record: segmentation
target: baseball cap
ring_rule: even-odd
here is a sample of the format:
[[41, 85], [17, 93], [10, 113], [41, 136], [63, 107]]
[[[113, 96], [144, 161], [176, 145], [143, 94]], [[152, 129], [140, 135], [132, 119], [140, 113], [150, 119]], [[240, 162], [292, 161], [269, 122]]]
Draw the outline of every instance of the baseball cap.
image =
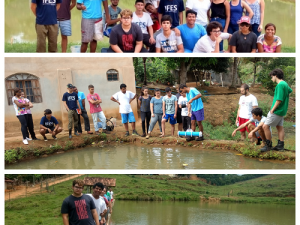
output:
[[237, 24], [244, 23], [250, 24], [250, 18], [247, 16], [242, 16], [240, 20], [236, 23], [239, 23]]
[[75, 87], [71, 84], [67, 84], [67, 87], [69, 88], [73, 88]]

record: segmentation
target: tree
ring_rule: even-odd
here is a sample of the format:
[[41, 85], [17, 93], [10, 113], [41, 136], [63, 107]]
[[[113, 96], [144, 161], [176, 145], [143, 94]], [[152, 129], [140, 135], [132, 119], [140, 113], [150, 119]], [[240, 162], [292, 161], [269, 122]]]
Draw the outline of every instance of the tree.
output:
[[145, 66], [147, 58], [148, 57], [143, 57], [144, 72], [144, 80], [143, 84], [146, 85], [147, 85], [147, 81], [146, 68], [146, 64]]
[[232, 79], [231, 87], [234, 87], [235, 89], [236, 82], [238, 63], [239, 59], [238, 57], [234, 57], [233, 67], [232, 72], [232, 77], [231, 81]]

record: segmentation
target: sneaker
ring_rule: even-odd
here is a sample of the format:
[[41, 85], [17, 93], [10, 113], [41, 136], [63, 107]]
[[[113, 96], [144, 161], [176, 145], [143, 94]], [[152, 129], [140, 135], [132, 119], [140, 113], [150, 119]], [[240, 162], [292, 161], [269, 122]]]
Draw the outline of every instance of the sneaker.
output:
[[196, 137], [189, 137], [187, 138], [186, 139], [187, 143], [188, 142], [196, 139], [194, 138]]
[[135, 135], [140, 136], [135, 129], [134, 131], [133, 129], [132, 135]]
[[31, 139], [34, 140], [41, 140], [39, 139], [35, 137], [36, 138]]
[[56, 140], [57, 140], [57, 137], [54, 135], [52, 135], [53, 139]]
[[33, 139], [28, 138], [27, 136], [26, 139], [27, 141], [31, 141]]
[[81, 135], [76, 131], [73, 133], [77, 136]]
[[129, 136], [129, 131], [126, 131], [125, 136], [125, 137]]
[[72, 135], [70, 133], [69, 138], [70, 139], [72, 139]]
[[282, 141], [278, 140], [278, 144], [272, 148], [272, 150], [283, 151], [284, 151], [284, 141]]
[[28, 145], [28, 143], [27, 139], [23, 139], [23, 143], [26, 145]]
[[105, 129], [102, 129], [102, 133], [110, 134], [110, 132]]
[[93, 132], [89, 131], [87, 131], [87, 134], [93, 134]]
[[146, 139], [149, 139], [150, 135], [148, 135], [147, 134]]
[[141, 137], [146, 137], [146, 134], [144, 132], [142, 136], [141, 134]]
[[265, 143], [264, 147], [259, 150], [262, 152], [270, 151], [272, 147], [272, 142], [270, 140], [266, 140]]
[[199, 141], [203, 141], [204, 140], [203, 136], [199, 137], [198, 137], [194, 140]]
[[48, 141], [46, 135], [44, 138], [44, 141]]

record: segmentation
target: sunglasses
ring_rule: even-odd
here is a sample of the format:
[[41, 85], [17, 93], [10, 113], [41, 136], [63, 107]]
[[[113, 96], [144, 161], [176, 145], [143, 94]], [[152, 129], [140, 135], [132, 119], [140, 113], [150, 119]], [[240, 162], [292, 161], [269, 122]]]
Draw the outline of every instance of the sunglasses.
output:
[[240, 26], [243, 27], [245, 26], [248, 27], [251, 25], [246, 23], [241, 23]]

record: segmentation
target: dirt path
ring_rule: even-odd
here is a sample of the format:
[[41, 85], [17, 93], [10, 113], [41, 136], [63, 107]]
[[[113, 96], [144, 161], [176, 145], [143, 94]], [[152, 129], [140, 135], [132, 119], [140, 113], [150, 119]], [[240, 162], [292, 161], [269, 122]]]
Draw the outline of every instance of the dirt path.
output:
[[[22, 185], [21, 186], [17, 186], [16, 185], [15, 190], [5, 190], [5, 201], [11, 199], [26, 197], [25, 195], [26, 193], [26, 186]], [[49, 185], [50, 186], [54, 184], [60, 183], [68, 180], [77, 178], [79, 176], [85, 175], [83, 174], [76, 175], [72, 175], [74, 176], [67, 177], [63, 179], [55, 180], [48, 183]], [[31, 187], [27, 188], [27, 195], [30, 195], [35, 193], [39, 191], [41, 186], [37, 185], [35, 187]], [[47, 190], [43, 190], [44, 193]], [[10, 197], [9, 195], [10, 192]]]

